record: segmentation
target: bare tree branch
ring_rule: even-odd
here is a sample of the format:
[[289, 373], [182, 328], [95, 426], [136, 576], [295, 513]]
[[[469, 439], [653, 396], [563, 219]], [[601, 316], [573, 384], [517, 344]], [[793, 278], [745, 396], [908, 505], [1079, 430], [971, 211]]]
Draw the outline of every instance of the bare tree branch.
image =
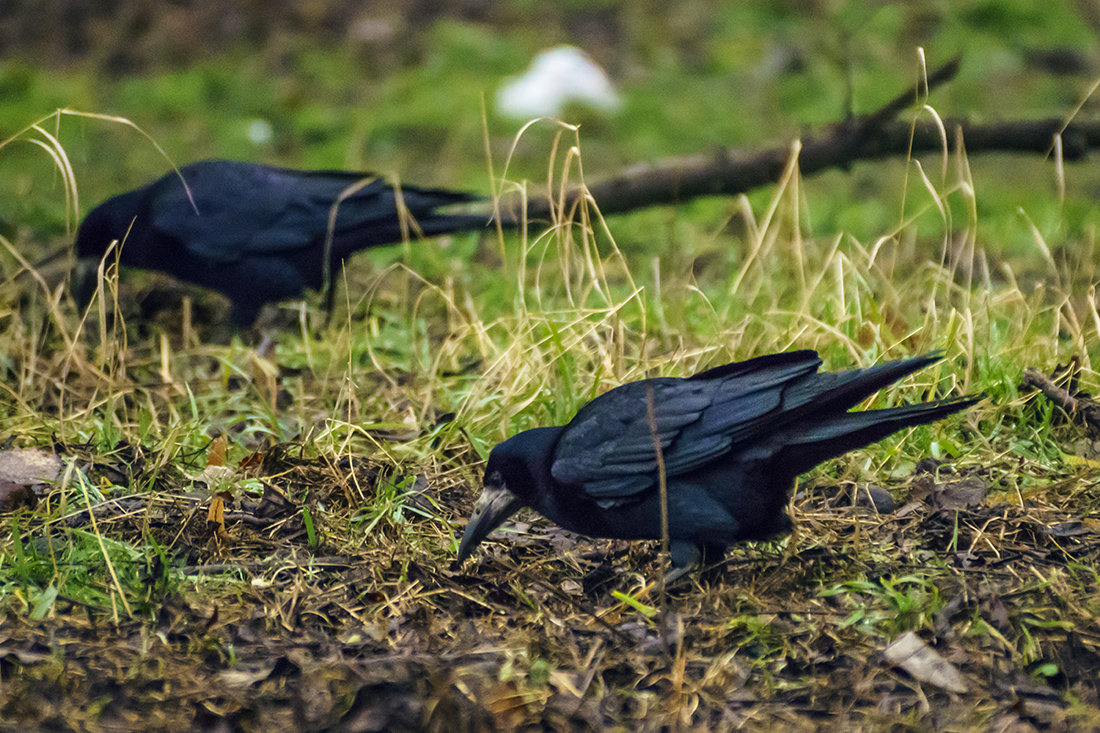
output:
[[[873, 113], [837, 123], [817, 133], [804, 136], [797, 143], [763, 150], [733, 147], [631, 166], [615, 176], [587, 187], [603, 214], [620, 213], [655, 205], [680, 203], [699, 196], [739, 194], [778, 181], [796, 150], [801, 174], [810, 175], [830, 168], [845, 168], [857, 161], [940, 152], [960, 133], [968, 154], [1006, 152], [1050, 155], [1060, 135], [1063, 159], [1070, 161], [1084, 157], [1088, 150], [1100, 146], [1100, 121], [1066, 123], [1064, 119], [1020, 120], [980, 123], [960, 118], [945, 118], [941, 122], [930, 117], [913, 122], [893, 119], [927, 93], [923, 83], [903, 92]], [[550, 196], [531, 196], [526, 209], [529, 220], [549, 219], [559, 202]], [[927, 76], [927, 91], [950, 80], [959, 69], [956, 59]], [[563, 208], [568, 214], [584, 191], [575, 189], [567, 194]], [[502, 202], [502, 211], [515, 211], [515, 200]]]
[[1083, 420], [1087, 425], [1095, 431], [1100, 432], [1100, 405], [1090, 399], [1073, 394], [1068, 390], [1056, 385], [1053, 380], [1035, 368], [1025, 368], [1023, 372], [1023, 384], [1038, 390], [1050, 401], [1068, 414], [1071, 418]]

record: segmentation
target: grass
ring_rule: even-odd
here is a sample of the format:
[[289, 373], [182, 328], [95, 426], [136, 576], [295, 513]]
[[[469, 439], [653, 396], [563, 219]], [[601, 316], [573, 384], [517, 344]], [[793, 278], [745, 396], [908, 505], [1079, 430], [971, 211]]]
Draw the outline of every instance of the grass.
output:
[[[1034, 242], [1044, 286], [1028, 290], [984, 272], [991, 255], [976, 240], [975, 192], [965, 180], [909, 186], [908, 218], [878, 239], [811, 236], [799, 172], [793, 167], [761, 207], [742, 197], [730, 219], [746, 235], [741, 249], [707, 262], [639, 258], [623, 250], [596, 211], [503, 241], [473, 236], [405, 248], [403, 264], [347, 270], [343, 306], [329, 327], [284, 330], [268, 358], [239, 343], [211, 347], [172, 319], [151, 328], [125, 317], [133, 288], [107, 274], [102, 295], [83, 321], [64, 294], [39, 282], [37, 296], [8, 314], [5, 431], [19, 445], [55, 444], [69, 468], [38, 508], [9, 516], [10, 535], [0, 546], [0, 605], [16, 639], [54, 656], [5, 663], [6, 685], [23, 695], [46, 676], [67, 695], [31, 714], [9, 695], [4, 717], [106, 727], [141, 713], [156, 727], [198, 720], [169, 700], [189, 699], [244, 726], [286, 722], [297, 704], [283, 681], [336, 696], [302, 724], [320, 727], [355, 711], [442, 726], [434, 711], [456, 709], [482, 723], [603, 726], [610, 721], [707, 728], [729, 719], [753, 727], [828, 719], [871, 727], [889, 719], [917, 725], [990, 725], [1022, 697], [1031, 718], [1096, 724], [1097, 641], [1090, 622], [1096, 610], [1095, 463], [1064, 460], [1080, 430], [1016, 386], [1022, 367], [1081, 357], [1084, 387], [1096, 390], [1094, 271], [1060, 262], [1040, 236]], [[878, 407], [930, 394], [985, 390], [991, 399], [969, 413], [904, 433], [832, 462], [802, 481], [792, 538], [734, 549], [722, 570], [669, 598], [665, 618], [642, 587], [662, 569], [653, 544], [579, 540], [530, 517], [464, 569], [453, 568], [457, 522], [468, 512], [488, 448], [518, 430], [566, 421], [580, 405], [613, 385], [655, 374], [686, 374], [724, 361], [794, 347], [817, 348], [832, 369], [943, 348], [946, 359], [873, 398]], [[914, 484], [914, 464], [930, 454], [991, 489], [982, 505], [948, 513], [917, 501], [906, 514], [877, 515], [830, 503], [831, 485], [882, 481], [902, 499]], [[883, 663], [876, 654], [892, 637], [915, 630], [960, 668], [975, 690], [944, 713], [922, 703], [948, 695]], [[212, 490], [199, 481], [213, 434], [228, 435], [230, 513], [221, 535], [204, 522]], [[122, 653], [137, 668], [121, 676], [97, 661], [97, 649], [133, 646], [140, 637], [140, 654]], [[278, 488], [287, 503], [269, 522], [235, 520], [268, 499], [264, 483]], [[551, 160], [559, 180], [579, 178], [581, 139], [566, 130], [574, 154]], [[949, 235], [929, 241], [916, 222], [937, 211]], [[1081, 519], [1086, 530], [1059, 539], [1042, 529]], [[324, 658], [330, 679], [305, 684]], [[721, 231], [705, 246], [737, 246]], [[389, 670], [363, 679], [361, 663]], [[962, 195], [966, 218], [947, 213]], [[236, 685], [205, 687], [209, 674]], [[423, 687], [424, 674], [452, 681]], [[289, 653], [293, 669], [271, 673]], [[80, 675], [50, 672], [60, 662]]]
[[[209, 298], [153, 278], [104, 272], [100, 299], [81, 315], [58, 283], [29, 270], [28, 244], [72, 226], [92, 195], [140, 182], [165, 158], [133, 128], [97, 118], [52, 117], [0, 145], [1, 189], [21, 192], [0, 235], [9, 287], [0, 311], [0, 433], [11, 445], [53, 447], [66, 467], [35, 508], [0, 517], [0, 721], [63, 729], [177, 729], [215, 725], [316, 729], [372, 720], [402, 728], [670, 728], [1095, 726], [1100, 725], [1096, 437], [1020, 386], [1021, 369], [1082, 360], [1082, 388], [1096, 393], [1099, 329], [1090, 171], [1070, 166], [1061, 197], [1049, 162], [951, 157], [868, 165], [806, 181], [793, 166], [777, 186], [731, 200], [711, 200], [602, 221], [596, 208], [513, 237], [465, 235], [362, 254], [343, 275], [334, 321], [324, 326], [316, 303], [284, 305], [276, 349], [265, 357], [238, 341], [222, 347], [205, 339]], [[791, 537], [734, 548], [721, 566], [660, 601], [645, 588], [664, 569], [655, 544], [578, 539], [524, 513], [462, 569], [452, 564], [489, 449], [518, 430], [567, 421], [580, 405], [613, 386], [650, 375], [683, 375], [733, 359], [792, 348], [817, 348], [831, 370], [942, 348], [945, 360], [874, 396], [869, 406], [886, 406], [949, 393], [987, 392], [981, 406], [834, 460], [800, 480]], [[291, 81], [213, 61], [149, 81], [117, 80], [111, 107], [79, 72], [46, 89], [37, 70], [5, 65], [0, 81], [36, 109], [0, 111], [6, 129], [20, 129], [44, 107], [77, 106], [133, 116], [163, 148], [193, 158], [239, 150], [248, 119], [271, 119], [277, 149], [256, 152], [291, 165], [380, 165], [410, 181], [484, 188], [485, 165], [452, 152], [482, 149], [474, 76], [508, 72], [526, 53], [521, 41], [445, 23], [431, 32], [433, 80], [398, 71], [370, 88], [373, 114], [359, 118], [333, 112], [354, 66], [347, 58], [299, 50], [293, 63], [308, 73]], [[788, 20], [736, 9], [690, 79], [643, 27], [630, 30], [658, 78], [632, 93], [620, 119], [533, 127], [513, 144], [514, 124], [488, 119], [492, 174], [503, 191], [528, 178], [579, 181], [640, 157], [686, 152], [840, 115], [839, 66], [818, 62], [775, 83], [746, 80], [745, 103], [725, 98], [724, 75], [765, 53], [760, 30]], [[885, 662], [885, 645], [911, 630], [962, 672], [970, 691], [954, 696]], [[1064, 27], [1054, 13], [976, 2], [958, 11], [1004, 49], [1029, 42], [1018, 28]], [[906, 26], [895, 7], [839, 18], [870, 40], [858, 53], [882, 57], [881, 39]], [[920, 496], [921, 486], [975, 479], [988, 491], [981, 503], [948, 510]], [[1066, 86], [1047, 81], [1025, 93], [1008, 84], [998, 102], [1011, 112], [1065, 102]], [[839, 487], [885, 485], [901, 508], [881, 516], [844, 498]], [[857, 99], [891, 95], [905, 81], [857, 73]], [[224, 434], [230, 475], [212, 488], [202, 477]], [[954, 114], [989, 99], [946, 90], [942, 99]], [[963, 75], [1007, 74], [984, 51]], [[422, 158], [406, 144], [424, 134], [447, 154]], [[229, 496], [223, 527], [207, 522], [215, 492]], [[431, 88], [454, 88], [441, 130]], [[929, 456], [946, 462], [931, 479], [916, 468]], [[686, 132], [669, 143], [670, 124]]]

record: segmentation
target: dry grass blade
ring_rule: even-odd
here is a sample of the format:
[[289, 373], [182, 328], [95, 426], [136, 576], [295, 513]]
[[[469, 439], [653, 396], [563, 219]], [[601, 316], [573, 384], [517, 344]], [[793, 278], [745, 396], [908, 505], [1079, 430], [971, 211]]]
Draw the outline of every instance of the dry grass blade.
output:
[[[457, 239], [344, 270], [345, 313], [318, 333], [306, 327], [306, 308], [291, 315], [300, 323], [263, 356], [239, 340], [223, 345], [202, 342], [204, 301], [196, 300], [194, 325], [117, 293], [160, 294], [164, 283], [119, 282], [111, 259], [102, 263], [96, 307], [79, 317], [57, 290], [38, 284], [28, 307], [1, 305], [4, 437], [19, 446], [53, 446], [69, 468], [66, 480], [42, 490], [35, 508], [7, 515], [0, 545], [0, 669], [5, 687], [0, 716], [28, 727], [185, 729], [234, 725], [246, 730], [479, 727], [483, 728], [693, 730], [911, 726], [921, 728], [1095, 727], [1100, 718], [1099, 530], [1094, 465], [1066, 461], [1066, 443], [1092, 441], [1017, 386], [1021, 367], [1081, 354], [1080, 389], [1097, 391], [1096, 257], [1086, 238], [1061, 244], [1041, 216], [1016, 219], [1020, 257], [990, 246], [969, 161], [950, 121], [926, 106], [914, 133], [943, 157], [883, 179], [887, 228], [864, 241], [833, 225], [810, 227], [817, 199], [787, 148], [781, 180], [768, 196], [608, 222], [586, 184], [577, 127], [558, 125], [547, 134], [546, 204], [552, 220], [493, 242]], [[698, 583], [662, 589], [659, 610], [644, 604], [651, 577], [668, 569], [667, 484], [658, 440], [663, 542], [592, 540], [571, 535], [532, 515], [517, 514], [506, 542], [486, 542], [475, 569], [453, 567], [457, 528], [469, 513], [487, 453], [498, 440], [533, 426], [563, 424], [598, 393], [654, 373], [685, 376], [709, 365], [795, 347], [818, 349], [831, 371], [944, 348], [946, 359], [871, 398], [870, 409], [983, 389], [991, 398], [971, 411], [854, 452], [801, 479], [792, 501], [798, 532], [780, 542], [739, 545]], [[882, 650], [911, 632], [958, 672], [957, 694], [891, 663]], [[212, 434], [226, 434], [230, 487], [215, 520], [229, 538], [218, 543], [206, 524], [209, 495], [196, 482]], [[493, 189], [526, 197], [535, 185], [507, 180], [511, 157]], [[876, 509], [863, 500], [886, 493], [900, 508]]]
[[[647, 382], [646, 397], [646, 414], [656, 460], [660, 509], [660, 527], [661, 555], [666, 561], [670, 560], [669, 543], [668, 493], [667, 478], [663, 450], [657, 425], [654, 392], [652, 384]], [[667, 623], [666, 575], [662, 575], [659, 584], [659, 601], [662, 633], [667, 629]]]

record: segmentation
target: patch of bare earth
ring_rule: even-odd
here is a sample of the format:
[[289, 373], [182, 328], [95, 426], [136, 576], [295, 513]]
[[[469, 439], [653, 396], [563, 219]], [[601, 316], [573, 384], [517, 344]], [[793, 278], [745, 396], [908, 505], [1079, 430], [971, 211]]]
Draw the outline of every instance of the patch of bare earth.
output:
[[[470, 506], [474, 489], [456, 473], [420, 477], [367, 535], [357, 513], [393, 472], [374, 463], [301, 458], [295, 447], [279, 447], [245, 463], [267, 485], [261, 497], [229, 497], [221, 526], [181, 476], [163, 475], [164, 491], [104, 502], [94, 510], [103, 536], [133, 542], [154, 539], [168, 560], [143, 570], [146, 595], [128, 614], [59, 597], [41, 622], [10, 613], [0, 628], [0, 730], [478, 730], [876, 728], [895, 722], [923, 728], [1066, 729], [1100, 724], [1100, 630], [1096, 625], [1100, 533], [1096, 520], [1070, 511], [1097, 483], [1095, 470], [1028, 495], [998, 489], [992, 468], [956, 475], [949, 466], [918, 474], [890, 489], [812, 486], [795, 500], [797, 533], [789, 543], [743, 546], [685, 586], [670, 589], [662, 612], [656, 590], [638, 591], [663, 570], [654, 543], [594, 541], [569, 535], [533, 516], [519, 515], [520, 532], [486, 544], [465, 568], [453, 567], [453, 533]], [[37, 542], [92, 521], [86, 510], [50, 524], [22, 514], [24, 538]], [[911, 628], [918, 631], [903, 659], [887, 648]], [[880, 514], [871, 497], [899, 499]]]

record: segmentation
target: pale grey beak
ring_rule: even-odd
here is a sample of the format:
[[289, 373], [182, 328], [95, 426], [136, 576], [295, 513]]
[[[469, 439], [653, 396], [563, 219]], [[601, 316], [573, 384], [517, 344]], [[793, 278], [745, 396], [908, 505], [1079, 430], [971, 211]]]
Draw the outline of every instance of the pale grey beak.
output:
[[468, 522], [459, 548], [457, 561], [461, 563], [469, 556], [473, 549], [495, 529], [523, 505], [518, 498], [504, 487], [492, 487], [486, 486], [475, 504], [473, 513]]
[[98, 261], [93, 258], [78, 258], [74, 267], [73, 282], [73, 292], [75, 301], [81, 310], [85, 309], [92, 301], [97, 285], [97, 269]]

